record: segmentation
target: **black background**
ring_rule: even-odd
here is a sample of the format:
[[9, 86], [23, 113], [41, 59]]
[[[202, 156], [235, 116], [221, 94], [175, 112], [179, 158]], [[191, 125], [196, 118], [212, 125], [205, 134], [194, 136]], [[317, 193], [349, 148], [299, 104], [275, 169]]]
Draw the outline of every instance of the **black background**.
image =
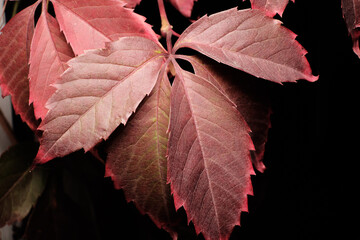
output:
[[[314, 75], [320, 75], [318, 82], [312, 83], [301, 80], [297, 83], [271, 84], [269, 88], [273, 113], [264, 160], [267, 169], [263, 174], [259, 173], [253, 178], [254, 196], [249, 196], [249, 213], [243, 213], [241, 217], [241, 227], [236, 226], [230, 239], [322, 239], [329, 237], [345, 239], [356, 229], [349, 223], [357, 221], [354, 201], [358, 187], [354, 186], [355, 164], [359, 158], [356, 153], [357, 148], [351, 145], [357, 142], [355, 119], [358, 115], [355, 107], [359, 76], [360, 59], [352, 52], [352, 43], [342, 16], [340, 0], [326, 1], [296, 0], [295, 4], [290, 2], [282, 17], [276, 16], [288, 28], [298, 35], [297, 39], [308, 52], [306, 56], [313, 70]], [[77, 213], [66, 208], [70, 215], [72, 221], [64, 220], [62, 232], [68, 232], [64, 238], [58, 234], [58, 239], [90, 239], [170, 239], [165, 232], [156, 228], [149, 218], [138, 213], [133, 204], [127, 204], [121, 191], [113, 190], [111, 180], [102, 178], [103, 171], [95, 174], [99, 182], [93, 181], [89, 183], [94, 192], [95, 199], [92, 203], [97, 224], [93, 225], [87, 214]], [[196, 19], [206, 13], [210, 14], [236, 6], [240, 8], [249, 7], [249, 1], [231, 0], [215, 1], [199, 0], [195, 4], [192, 18]], [[157, 8], [156, 0], [145, 0], [135, 11], [147, 17], [147, 22], [154, 26], [155, 31], [159, 34], [160, 21]], [[166, 4], [169, 19], [176, 32], [180, 33], [189, 25], [189, 21], [183, 17], [170, 5]], [[29, 232], [29, 239], [52, 239], [45, 237], [41, 238], [38, 231]], [[76, 234], [74, 228], [66, 228], [66, 223], [73, 222], [80, 234]], [[19, 138], [24, 138], [23, 130], [19, 130]], [[97, 162], [87, 163], [98, 168]], [[75, 172], [81, 176], [81, 166]], [[23, 128], [16, 119], [18, 130]], [[71, 203], [74, 209], [78, 209], [76, 203]], [[38, 228], [42, 225], [40, 213]], [[66, 165], [68, 160], [62, 160], [61, 164]], [[28, 1], [22, 1], [23, 8]], [[58, 200], [67, 197], [57, 197]], [[13, 3], [9, 3], [9, 10]]]

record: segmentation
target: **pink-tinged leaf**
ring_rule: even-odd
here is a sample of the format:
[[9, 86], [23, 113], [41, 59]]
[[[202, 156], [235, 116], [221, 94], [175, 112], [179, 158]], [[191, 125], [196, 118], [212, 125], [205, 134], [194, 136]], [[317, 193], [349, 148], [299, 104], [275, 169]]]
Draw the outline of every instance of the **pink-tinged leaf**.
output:
[[49, 100], [47, 106], [49, 111], [39, 128], [44, 131], [36, 161], [41, 164], [56, 157], [60, 157], [82, 148], [87, 151], [103, 139], [107, 139], [120, 123], [125, 124], [130, 116], [135, 110], [144, 97], [152, 91], [158, 77], [159, 71], [163, 64], [164, 60], [163, 54], [165, 50], [157, 43], [144, 37], [123, 37], [117, 41], [106, 44], [106, 49], [91, 50], [69, 61], [70, 68], [66, 70], [55, 86], [57, 90]]
[[342, 0], [342, 7], [343, 15], [347, 25], [349, 33], [350, 33], [353, 41], [353, 50], [356, 55], [360, 58], [360, 48], [359, 44], [360, 32], [360, 0]]
[[172, 233], [167, 226], [173, 219], [175, 212], [173, 201], [170, 192], [170, 187], [167, 183], [167, 161], [166, 156], [168, 139], [167, 132], [169, 120], [171, 86], [169, 81], [165, 72], [159, 79], [157, 84], [152, 91], [149, 96], [145, 98], [125, 127], [118, 132], [115, 132], [115, 136], [111, 140], [107, 148], [108, 155], [106, 163], [106, 171], [105, 175], [112, 178], [117, 189], [123, 189], [126, 197], [128, 201], [133, 201], [140, 211], [149, 215], [156, 225], [160, 228], [162, 227]]
[[1, 31], [0, 40], [0, 85], [3, 97], [11, 94], [12, 102], [15, 112], [20, 115], [21, 119], [28, 124], [31, 129], [35, 130], [38, 124], [34, 116], [34, 110], [31, 104], [29, 107], [29, 83], [28, 78], [29, 68], [28, 63], [30, 48], [30, 43], [33, 35], [34, 27], [34, 14], [35, 10], [38, 5], [38, 2], [26, 8], [12, 18]]
[[126, 3], [126, 4], [125, 6], [129, 8], [135, 8], [136, 6], [136, 5], [140, 4], [141, 0], [124, 0], [122, 1]]
[[254, 80], [251, 76], [243, 73], [235, 69], [215, 62], [210, 59], [202, 57], [188, 57], [188, 59], [194, 68], [195, 74], [206, 79], [217, 87], [236, 104], [236, 107], [251, 129], [250, 135], [256, 149], [250, 153], [252, 153], [252, 161], [257, 170], [262, 172], [266, 169], [262, 161], [265, 149], [265, 145], [267, 141], [268, 131], [271, 125], [270, 122], [270, 117], [271, 111], [269, 101], [270, 103], [267, 86], [264, 82], [258, 80]]
[[[283, 13], [289, 1], [290, 0], [250, 0], [251, 4], [253, 9], [259, 9], [264, 11], [267, 16], [272, 17], [278, 13], [281, 17]], [[292, 2], [295, 2], [295, 0], [292, 0]]]
[[250, 129], [231, 101], [211, 83], [205, 79], [186, 71], [182, 71], [178, 68], [176, 77], [172, 88], [171, 103], [170, 132], [168, 150], [168, 178], [170, 182], [176, 208], [184, 207], [188, 216], [189, 221], [193, 221], [197, 233], [202, 232], [206, 239], [227, 239], [235, 225], [240, 225], [240, 211], [247, 211], [247, 195], [252, 193], [250, 175], [254, 173], [251, 162], [250, 150], [254, 149], [249, 133]]
[[48, 110], [45, 106], [46, 102], [55, 91], [55, 88], [50, 84], [54, 84], [67, 67], [66, 62], [74, 56], [70, 47], [66, 42], [65, 38], [61, 32], [58, 24], [52, 16], [45, 12], [43, 12], [38, 20], [31, 46], [30, 59], [30, 69], [29, 73], [30, 83], [30, 103], [33, 103], [36, 118], [44, 118]]
[[133, 10], [128, 8], [124, 8], [125, 3], [117, 0], [80, 0], [76, 1], [70, 0], [52, 0], [59, 25], [73, 49], [76, 55], [83, 53], [84, 50], [100, 48], [104, 47], [106, 42], [118, 40], [120, 36], [137, 34], [141, 34], [150, 38], [156, 41], [157, 37], [149, 24], [145, 23], [145, 19], [144, 17], [133, 12]]
[[292, 32], [281, 25], [281, 22], [266, 16], [260, 11], [251, 9], [238, 11], [236, 7], [210, 16], [204, 16], [187, 28], [179, 38], [174, 47], [174, 52], [180, 48], [186, 47], [194, 49], [218, 61], [251, 74], [255, 76], [276, 82], [293, 82], [299, 79], [305, 79], [309, 81], [314, 81], [319, 78], [312, 75], [310, 66], [304, 55], [307, 53], [295, 39], [296, 35]]
[[172, 5], [184, 16], [189, 18], [191, 15], [193, 7], [195, 1], [198, 1], [196, 0], [169, 0]]

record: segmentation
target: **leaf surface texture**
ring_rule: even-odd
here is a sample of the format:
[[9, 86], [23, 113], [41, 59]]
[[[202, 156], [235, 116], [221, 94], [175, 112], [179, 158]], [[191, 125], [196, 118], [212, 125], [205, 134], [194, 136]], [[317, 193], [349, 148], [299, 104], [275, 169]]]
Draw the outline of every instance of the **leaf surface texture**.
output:
[[130, 116], [135, 110], [144, 97], [151, 92], [157, 80], [159, 72], [164, 62], [164, 58], [161, 53], [165, 50], [158, 44], [144, 37], [124, 37], [107, 45], [106, 49], [92, 50], [69, 61], [70, 68], [64, 73], [56, 85], [57, 90], [48, 102], [49, 111], [39, 129], [44, 130], [37, 159], [38, 162], [45, 162], [55, 157], [64, 156], [72, 152], [84, 148], [86, 152], [103, 139], [107, 139], [120, 123], [125, 124]]

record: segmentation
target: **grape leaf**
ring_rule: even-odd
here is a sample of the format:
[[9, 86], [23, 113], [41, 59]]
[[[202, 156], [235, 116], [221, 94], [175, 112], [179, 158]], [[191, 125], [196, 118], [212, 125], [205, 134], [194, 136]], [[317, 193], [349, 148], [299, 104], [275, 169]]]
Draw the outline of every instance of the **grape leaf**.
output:
[[179, 12], [186, 17], [191, 17], [191, 15], [193, 7], [195, 1], [198, 1], [196, 0], [169, 0], [173, 6], [177, 9], [178, 9]]
[[[265, 14], [271, 17], [273, 17], [277, 12], [281, 17], [283, 13], [289, 1], [289, 0], [250, 0], [251, 4], [253, 9], [259, 9], [265, 11]], [[291, 0], [293, 2], [295, 2], [295, 0]]]
[[67, 67], [65, 63], [74, 56], [72, 51], [69, 45], [67, 45], [65, 38], [61, 32], [58, 24], [54, 18], [46, 12], [44, 10], [37, 23], [37, 24], [31, 46], [30, 59], [29, 81], [30, 89], [30, 100], [33, 104], [36, 118], [44, 118], [48, 110], [46, 109], [45, 105], [50, 96], [55, 92], [55, 88], [51, 86], [57, 80]]
[[28, 74], [29, 70], [28, 61], [30, 49], [30, 44], [34, 29], [34, 14], [35, 10], [38, 5], [38, 1], [32, 5], [26, 8], [12, 18], [1, 31], [0, 40], [0, 85], [3, 97], [10, 95], [12, 96], [12, 102], [15, 112], [20, 115], [21, 119], [28, 124], [31, 129], [35, 130], [38, 124], [34, 116], [34, 110], [32, 106], [29, 106], [29, 89]]
[[125, 2], [114, 0], [80, 0], [76, 1], [70, 0], [52, 0], [59, 25], [73, 49], [76, 55], [83, 53], [84, 50], [101, 48], [105, 46], [105, 42], [114, 41], [125, 34], [130, 35], [137, 34], [141, 34], [156, 40], [157, 36], [152, 29], [150, 25], [144, 22], [145, 18], [142, 16], [134, 13], [132, 9], [124, 8]]
[[60, 157], [82, 148], [87, 151], [100, 141], [107, 138], [120, 123], [125, 124], [130, 116], [135, 110], [144, 97], [151, 92], [156, 82], [160, 70], [164, 62], [164, 50], [160, 44], [146, 38], [134, 36], [135, 37], [122, 37], [117, 41], [106, 44], [106, 49], [91, 50], [69, 61], [70, 68], [66, 70], [55, 86], [57, 90], [49, 100], [47, 106], [49, 111], [39, 128], [44, 131], [36, 162], [43, 163], [55, 157]]
[[3, 154], [0, 158], [0, 228], [6, 224], [11, 224], [24, 218], [29, 212], [33, 205], [34, 205], [44, 189], [46, 181], [46, 173], [43, 169], [37, 168], [30, 172], [32, 162], [36, 154], [37, 144], [33, 143], [22, 143], [12, 147]]
[[360, 32], [360, 1], [358, 0], [343, 0], [341, 1], [342, 5], [343, 16], [346, 22], [348, 29], [348, 30], [352, 37], [353, 43], [353, 50], [356, 55], [360, 58], [360, 48], [359, 44]]
[[187, 28], [181, 35], [175, 45], [173, 51], [175, 52], [180, 48], [187, 47], [196, 50], [213, 59], [256, 76], [262, 78], [276, 82], [293, 82], [299, 79], [305, 79], [309, 81], [314, 81], [319, 78], [312, 75], [309, 64], [304, 56], [306, 52], [297, 41], [294, 40], [296, 36], [293, 32], [281, 26], [281, 22], [263, 15], [262, 11], [256, 10], [238, 10], [235, 8], [217, 13], [210, 16], [204, 16]]
[[122, 131], [115, 133], [115, 137], [111, 140], [107, 148], [108, 155], [106, 163], [106, 171], [105, 175], [112, 178], [117, 189], [123, 189], [126, 197], [128, 201], [133, 201], [141, 213], [147, 213], [159, 228], [163, 227], [171, 233], [167, 225], [173, 220], [175, 210], [170, 192], [170, 187], [167, 183], [167, 162], [166, 155], [168, 138], [167, 133], [169, 120], [170, 102], [170, 95], [171, 87], [165, 71], [162, 78], [160, 77], [157, 84], [148, 97], [146, 97], [133, 116]]
[[187, 213], [189, 221], [193, 221], [197, 233], [202, 232], [206, 239], [227, 239], [235, 225], [240, 225], [240, 211], [247, 211], [247, 195], [252, 193], [250, 175], [254, 173], [251, 162], [250, 151], [254, 149], [249, 134], [250, 130], [246, 123], [231, 101], [212, 84], [205, 79], [186, 71], [177, 69], [177, 74], [172, 87], [171, 103], [170, 132], [168, 150], [168, 178], [170, 182], [176, 208], [184, 207]]
[[268, 131], [270, 127], [270, 115], [271, 111], [269, 101], [268, 90], [266, 84], [263, 82], [254, 80], [251, 76], [243, 73], [235, 69], [215, 62], [208, 58], [196, 56], [197, 57], [188, 57], [188, 59], [194, 68], [195, 74], [206, 79], [215, 85], [221, 91], [229, 97], [231, 101], [235, 103], [238, 110], [244, 118], [251, 130], [250, 135], [256, 149], [250, 153], [252, 153], [252, 161], [257, 170], [262, 172], [266, 169], [262, 161], [265, 149], [265, 144], [267, 140]]

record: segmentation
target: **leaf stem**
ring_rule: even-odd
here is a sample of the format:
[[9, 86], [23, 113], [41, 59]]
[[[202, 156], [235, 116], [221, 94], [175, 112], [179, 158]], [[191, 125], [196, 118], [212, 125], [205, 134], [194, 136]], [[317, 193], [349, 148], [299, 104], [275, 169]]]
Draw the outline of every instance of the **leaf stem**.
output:
[[5, 133], [13, 146], [14, 145], [18, 142], [17, 141], [11, 127], [5, 117], [1, 109], [0, 110], [0, 125], [3, 129]]
[[173, 33], [172, 29], [172, 25], [170, 24], [165, 10], [164, 1], [162, 0], [158, 0], [159, 14], [160, 12], [161, 22], [161, 27], [160, 31], [162, 36], [166, 38], [167, 48], [168, 52], [171, 53], [172, 51], [172, 44], [171, 40]]

